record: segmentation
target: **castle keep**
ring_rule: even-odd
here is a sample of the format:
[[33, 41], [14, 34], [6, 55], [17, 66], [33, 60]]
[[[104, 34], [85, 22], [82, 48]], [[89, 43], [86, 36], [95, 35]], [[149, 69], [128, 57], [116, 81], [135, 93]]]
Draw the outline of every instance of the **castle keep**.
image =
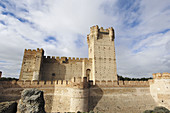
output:
[[25, 49], [23, 61], [19, 80], [69, 80], [73, 77], [86, 77], [90, 80], [112, 80], [117, 81], [116, 61], [115, 52], [114, 37], [115, 39], [114, 32], [114, 31], [112, 27], [108, 29], [99, 28], [98, 26], [94, 26], [90, 28], [90, 33], [87, 37], [88, 46], [89, 54], [89, 58], [78, 58], [62, 57], [48, 56], [44, 56], [44, 51], [43, 49], [39, 49], [35, 50]]
[[114, 41], [115, 37], [113, 28], [105, 29], [97, 27], [99, 26], [94, 26], [90, 28], [90, 33], [87, 37], [88, 46], [89, 58], [84, 58], [56, 57], [44, 56], [44, 50], [42, 49], [32, 50], [28, 49], [25, 50], [22, 65], [19, 81], [0, 81], [0, 102], [18, 100], [21, 98], [21, 93], [24, 89], [29, 88], [36, 88], [41, 90], [44, 92], [45, 106], [45, 111], [50, 113], [54, 112], [78, 112], [76, 111], [86, 112], [91, 111], [105, 113], [140, 113], [146, 110], [152, 109], [156, 106], [163, 106], [170, 109], [170, 73], [153, 73], [153, 79], [146, 81], [122, 81], [118, 80], [117, 75], [116, 65], [115, 48]]

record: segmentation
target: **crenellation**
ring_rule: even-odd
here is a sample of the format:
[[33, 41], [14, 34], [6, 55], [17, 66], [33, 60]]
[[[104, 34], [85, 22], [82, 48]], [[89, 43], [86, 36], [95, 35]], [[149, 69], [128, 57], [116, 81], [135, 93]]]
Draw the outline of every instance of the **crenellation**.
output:
[[59, 58], [57, 55], [56, 60], [60, 60], [60, 56]]
[[82, 89], [90, 87], [89, 86], [89, 82], [87, 81], [87, 77], [73, 77], [71, 80], [69, 85], [74, 88], [78, 88]]
[[170, 78], [170, 73], [165, 72], [163, 73], [162, 74], [162, 78], [167, 79], [165, 78]]
[[52, 59], [51, 56], [47, 56], [47, 59]]
[[39, 81], [39, 85], [44, 85], [45, 83], [45, 81], [41, 81], [43, 80]]
[[68, 61], [71, 61], [73, 59], [70, 57], [68, 57]]
[[92, 33], [100, 31], [99, 30], [99, 28], [97, 24], [96, 26], [94, 26], [90, 27], [90, 32]]
[[68, 85], [68, 84], [67, 80], [63, 80], [63, 84], [64, 86]]
[[82, 58], [68, 57], [59, 57], [51, 56], [53, 57], [49, 56], [44, 56], [44, 58], [43, 56], [44, 60], [48, 62], [53, 61], [53, 64], [55, 62], [54, 59], [57, 61], [60, 61], [58, 62], [63, 63], [63, 61], [70, 63], [69, 62], [71, 63], [72, 62], [82, 62], [84, 59], [87, 63], [88, 62], [93, 60], [91, 58], [87, 59], [89, 58]]
[[55, 56], [52, 56], [52, 59], [56, 59]]
[[[55, 85], [56, 86], [65, 86], [69, 87], [69, 86], [77, 88], [86, 88], [89, 86], [87, 85], [93, 86], [93, 81], [90, 81], [86, 78], [88, 77], [73, 77], [70, 81], [64, 80], [47, 81], [39, 81], [35, 80], [31, 81], [32, 80], [28, 80], [22, 81], [24, 80], [14, 81], [7, 81], [3, 82], [3, 84], [6, 88], [9, 84], [13, 85], [9, 87], [13, 87], [17, 85], [21, 87], [51, 87]], [[97, 86], [104, 87], [144, 87], [148, 85], [148, 82], [146, 81], [143, 82], [139, 81], [119, 81], [119, 84], [117, 81], [113, 81], [109, 80], [110, 81], [101, 80], [103, 81], [97, 81], [95, 82]]]
[[30, 49], [26, 50], [31, 52], [33, 50]]
[[72, 57], [72, 61], [75, 61], [76, 58], [74, 57]]
[[53, 82], [48, 80], [48, 81], [45, 82], [46, 85], [52, 85], [53, 83]]
[[151, 74], [153, 75], [153, 79], [170, 79], [170, 73], [166, 72], [162, 73], [155, 73]]
[[16, 80], [12, 80], [11, 83], [12, 85], [16, 85], [17, 83], [17, 81]]
[[109, 87], [113, 87], [113, 81], [109, 80], [107, 82], [107, 86]]
[[42, 49], [36, 48], [38, 49], [25, 49], [25, 52], [35, 52], [33, 53], [38, 52], [43, 52], [45, 51], [41, 48]]
[[121, 87], [123, 87], [125, 85], [124, 82], [125, 81], [118, 81], [118, 85]]
[[162, 74], [160, 73], [156, 73], [156, 77], [159, 78], [163, 77], [162, 76]]
[[62, 80], [58, 80], [57, 86], [58, 85], [62, 85], [63, 81]]
[[109, 29], [103, 29], [103, 27], [102, 27], [98, 30], [101, 32], [109, 33]]
[[39, 47], [38, 49], [37, 47], [37, 51], [40, 51]]
[[96, 80], [95, 82], [97, 86], [104, 87], [149, 87], [149, 81], [115, 81], [107, 80], [109, 81], [101, 80], [103, 81]]
[[67, 60], [68, 62], [67, 57], [61, 57], [60, 62], [63, 63], [68, 63]]
[[39, 85], [39, 81], [38, 80], [34, 80], [30, 82], [32, 83], [30, 84], [35, 85]]
[[76, 58], [76, 61], [79, 62], [81, 60], [78, 58]]
[[31, 84], [31, 80], [25, 80], [24, 83], [25, 86], [30, 86]]

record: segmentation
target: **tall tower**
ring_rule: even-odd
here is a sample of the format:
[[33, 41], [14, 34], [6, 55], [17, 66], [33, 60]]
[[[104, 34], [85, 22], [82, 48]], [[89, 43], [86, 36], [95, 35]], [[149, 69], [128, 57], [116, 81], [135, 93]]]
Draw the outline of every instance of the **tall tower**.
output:
[[89, 58], [92, 58], [92, 76], [91, 80], [95, 81], [96, 80], [117, 80], [117, 71], [116, 64], [115, 49], [114, 38], [115, 40], [114, 31], [112, 27], [108, 29], [103, 29], [101, 26], [100, 30], [98, 26], [94, 26], [90, 28], [90, 33], [91, 34], [87, 35], [88, 48], [89, 54]]
[[27, 50], [26, 48], [24, 54], [22, 65], [22, 66], [20, 74], [19, 80], [40, 80], [41, 78], [41, 74], [40, 70], [41, 70], [42, 61], [44, 54], [44, 50], [42, 49], [37, 48], [37, 50], [33, 50], [33, 51], [30, 49]]

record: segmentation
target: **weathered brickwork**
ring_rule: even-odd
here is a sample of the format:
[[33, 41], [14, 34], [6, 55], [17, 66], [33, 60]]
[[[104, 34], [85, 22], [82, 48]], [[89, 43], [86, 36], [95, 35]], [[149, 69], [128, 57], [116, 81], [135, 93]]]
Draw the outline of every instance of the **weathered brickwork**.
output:
[[80, 58], [74, 58], [60, 57], [62, 58], [56, 57], [57, 58], [48, 56], [46, 57], [44, 57], [43, 60], [42, 71], [42, 75], [41, 80], [69, 80], [73, 77], [77, 77], [86, 76], [85, 73], [86, 75], [86, 70], [91, 69], [92, 59], [82, 58], [78, 59]]
[[28, 49], [29, 50], [25, 49], [24, 55], [23, 59], [22, 66], [20, 74], [20, 78], [18, 79], [23, 80], [38, 80], [42, 79], [40, 78], [41, 76], [41, 69], [42, 63], [44, 52], [44, 51], [45, 50], [41, 49], [34, 50]]
[[91, 30], [90, 34], [87, 36], [87, 40], [89, 48], [89, 58], [92, 58], [92, 76], [93, 80], [117, 80], [116, 59], [115, 54], [114, 37], [115, 39], [114, 32], [113, 28], [105, 29], [102, 28], [102, 26], [99, 30], [98, 26], [94, 26], [89, 30]]
[[154, 73], [153, 76], [153, 80], [150, 80], [150, 91], [153, 98], [159, 105], [167, 107], [169, 110], [170, 108], [170, 73]]
[[105, 80], [100, 81], [96, 81], [96, 85], [93, 85], [93, 82], [88, 80], [87, 77], [81, 78], [82, 77], [75, 78], [75, 77], [70, 80], [40, 81], [35, 80], [33, 81], [29, 80], [23, 81], [24, 80], [14, 81], [1, 81], [0, 84], [1, 91], [0, 94], [0, 100], [1, 102], [9, 100], [19, 100], [21, 91], [27, 88], [37, 88], [44, 91], [45, 99], [45, 108], [46, 112], [64, 112], [87, 111], [95, 111], [111, 113], [123, 113], [121, 112], [130, 113], [140, 113], [148, 109], [152, 109], [156, 106], [160, 105], [169, 108], [170, 103], [169, 102], [170, 96], [169, 98], [170, 92], [169, 94], [170, 79], [166, 78], [167, 79], [160, 78], [147, 81], [103, 81]]

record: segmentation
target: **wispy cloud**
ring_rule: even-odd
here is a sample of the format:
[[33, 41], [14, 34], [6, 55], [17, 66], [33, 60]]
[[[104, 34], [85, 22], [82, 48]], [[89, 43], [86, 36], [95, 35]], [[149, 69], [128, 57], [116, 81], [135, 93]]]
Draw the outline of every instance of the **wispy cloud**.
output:
[[0, 68], [3, 72], [3, 76], [14, 76], [18, 77], [23, 55], [24, 48], [45, 48], [45, 55], [80, 57], [88, 57], [88, 50], [86, 40], [86, 35], [90, 32], [89, 28], [94, 25], [98, 25], [105, 28], [110, 27], [114, 27], [116, 32], [116, 37], [115, 41], [116, 45], [116, 53], [118, 69], [118, 73], [121, 75], [135, 77], [151, 76], [151, 73], [158, 72], [169, 72], [170, 62], [170, 55], [169, 51], [170, 45], [170, 24], [169, 20], [170, 14], [170, 0], [155, 0], [151, 1], [145, 0], [138, 1], [134, 0], [125, 1], [115, 0], [88, 0], [84, 1], [80, 0], [79, 1], [71, 0], [70, 1], [64, 0], [60, 1], [50, 0], [45, 1], [41, 0], [20, 0], [16, 1], [12, 0], [1, 0], [0, 3], [0, 53], [0, 64]]

